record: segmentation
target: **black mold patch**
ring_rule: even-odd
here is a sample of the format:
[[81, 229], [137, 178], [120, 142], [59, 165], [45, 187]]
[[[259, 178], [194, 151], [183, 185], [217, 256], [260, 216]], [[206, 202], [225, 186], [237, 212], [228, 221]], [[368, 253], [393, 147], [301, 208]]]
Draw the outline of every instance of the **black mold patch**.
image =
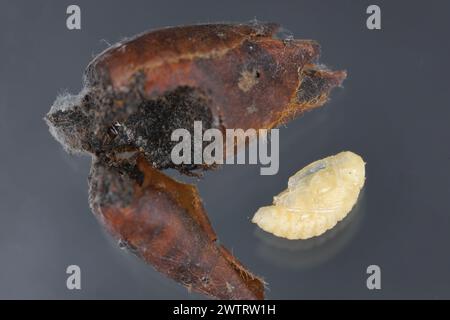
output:
[[165, 168], [174, 167], [178, 169], [194, 169], [196, 166], [188, 165], [177, 167], [172, 163], [170, 155], [172, 149], [178, 142], [171, 141], [171, 135], [174, 130], [181, 128], [187, 129], [191, 134], [191, 144], [193, 147], [193, 137], [194, 121], [202, 121], [203, 131], [212, 127], [212, 114], [208, 107], [209, 102], [206, 96], [201, 91], [187, 87], [180, 87], [175, 90], [166, 94], [158, 99], [145, 101], [139, 106], [137, 112], [131, 115], [124, 123], [120, 125], [117, 136], [114, 140], [118, 142], [118, 145], [130, 143], [145, 154], [146, 158], [157, 168]]
[[58, 140], [70, 150], [80, 152], [87, 152], [93, 154], [106, 164], [124, 168], [127, 173], [134, 164], [135, 157], [123, 157], [124, 153], [142, 152], [146, 159], [155, 167], [160, 169], [173, 168], [185, 173], [200, 167], [207, 168], [207, 166], [186, 164], [178, 165], [173, 164], [170, 156], [172, 148], [179, 142], [171, 141], [171, 135], [174, 130], [183, 128], [190, 132], [193, 146], [193, 136], [194, 121], [201, 121], [203, 131], [212, 127], [213, 119], [212, 114], [208, 106], [210, 102], [208, 96], [199, 89], [183, 86], [153, 99], [146, 99], [143, 93], [144, 78], [138, 73], [127, 91], [117, 93], [112, 90], [110, 86], [90, 88], [87, 94], [81, 100], [80, 105], [55, 111], [47, 115], [47, 121]]

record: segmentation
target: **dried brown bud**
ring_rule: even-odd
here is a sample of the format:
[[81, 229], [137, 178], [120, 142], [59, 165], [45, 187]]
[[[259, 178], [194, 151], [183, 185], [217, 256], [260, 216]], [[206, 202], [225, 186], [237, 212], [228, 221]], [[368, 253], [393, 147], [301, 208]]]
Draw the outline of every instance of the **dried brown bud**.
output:
[[111, 159], [124, 150], [141, 150], [149, 162], [159, 168], [173, 167], [184, 171], [197, 168], [197, 166], [175, 165], [170, 158], [170, 153], [175, 143], [169, 137], [174, 129], [183, 128], [193, 131], [194, 120], [202, 121], [204, 130], [211, 128], [269, 129], [286, 122], [295, 116], [325, 103], [332, 88], [339, 85], [346, 76], [345, 71], [330, 71], [314, 64], [319, 55], [319, 44], [310, 40], [282, 40], [275, 37], [278, 26], [274, 24], [212, 24], [167, 28], [146, 33], [109, 48], [90, 63], [85, 76], [87, 84], [76, 104], [69, 109], [51, 111], [48, 120], [59, 139], [71, 149], [97, 154], [104, 154]]

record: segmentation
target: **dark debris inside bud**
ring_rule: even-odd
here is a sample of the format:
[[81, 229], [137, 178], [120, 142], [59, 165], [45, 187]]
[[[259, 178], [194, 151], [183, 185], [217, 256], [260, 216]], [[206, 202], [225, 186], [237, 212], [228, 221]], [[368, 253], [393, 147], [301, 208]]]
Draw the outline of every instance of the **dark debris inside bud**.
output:
[[70, 96], [59, 97], [54, 105], [65, 103], [64, 108], [53, 108], [45, 118], [54, 137], [71, 153], [87, 153], [92, 154], [108, 163], [126, 168], [132, 163], [127, 155], [135, 153], [142, 153], [150, 164], [159, 169], [174, 168], [186, 173], [199, 168], [199, 165], [175, 165], [171, 160], [171, 150], [178, 141], [171, 141], [171, 134], [176, 129], [183, 128], [189, 131], [193, 140], [194, 121], [202, 121], [203, 131], [213, 126], [213, 118], [208, 105], [208, 98], [201, 90], [183, 86], [154, 99], [146, 99], [139, 95], [133, 94], [105, 97], [109, 93], [95, 89], [89, 90], [81, 99]]

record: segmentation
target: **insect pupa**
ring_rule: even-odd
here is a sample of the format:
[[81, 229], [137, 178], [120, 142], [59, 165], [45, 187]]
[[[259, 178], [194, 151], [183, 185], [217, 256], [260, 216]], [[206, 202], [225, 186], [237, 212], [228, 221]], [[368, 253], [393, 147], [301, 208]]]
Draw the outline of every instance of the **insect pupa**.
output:
[[350, 212], [357, 200], [365, 181], [365, 164], [360, 155], [347, 151], [314, 162], [305, 167], [289, 178], [287, 189], [274, 197], [273, 205], [260, 208], [251, 220], [264, 230], [277, 236], [293, 240], [298, 239], [306, 239], [320, 235], [332, 228]]

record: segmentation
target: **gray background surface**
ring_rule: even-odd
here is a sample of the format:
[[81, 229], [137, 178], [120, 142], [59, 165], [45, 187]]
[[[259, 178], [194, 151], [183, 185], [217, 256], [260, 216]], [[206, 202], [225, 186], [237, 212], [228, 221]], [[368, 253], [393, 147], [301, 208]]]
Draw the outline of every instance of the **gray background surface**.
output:
[[[274, 176], [259, 176], [259, 166], [226, 166], [207, 174], [198, 184], [213, 225], [221, 241], [251, 270], [265, 278], [269, 284], [268, 299], [345, 298], [450, 298], [450, 201], [450, 127], [449, 53], [450, 5], [449, 1], [375, 1], [382, 9], [382, 31], [368, 31], [365, 26], [367, 1], [92, 1], [75, 1], [82, 8], [82, 31], [70, 31], [65, 28], [66, 7], [74, 1], [1, 1], [0, 12], [0, 298], [158, 298], [197, 299], [203, 296], [188, 293], [184, 288], [162, 276], [130, 254], [119, 249], [98, 224], [88, 206], [86, 180], [90, 164], [90, 158], [67, 155], [50, 135], [42, 118], [49, 109], [57, 94], [65, 90], [74, 93], [80, 91], [82, 72], [91, 58], [112, 43], [148, 29], [172, 25], [225, 21], [247, 21], [256, 18], [280, 23], [297, 37], [319, 40], [323, 50], [321, 61], [333, 68], [347, 69], [349, 75], [342, 89], [335, 90], [329, 104], [290, 123], [280, 131], [280, 172]], [[362, 154], [367, 163], [367, 182], [357, 207], [336, 229], [314, 240], [289, 242], [259, 231], [249, 220], [258, 207], [270, 203], [272, 196], [284, 188], [289, 176], [310, 162], [346, 149]], [[366, 267], [375, 263], [382, 268], [382, 291], [369, 291], [366, 287]], [[66, 290], [66, 266], [76, 264], [82, 268], [82, 291]]]

